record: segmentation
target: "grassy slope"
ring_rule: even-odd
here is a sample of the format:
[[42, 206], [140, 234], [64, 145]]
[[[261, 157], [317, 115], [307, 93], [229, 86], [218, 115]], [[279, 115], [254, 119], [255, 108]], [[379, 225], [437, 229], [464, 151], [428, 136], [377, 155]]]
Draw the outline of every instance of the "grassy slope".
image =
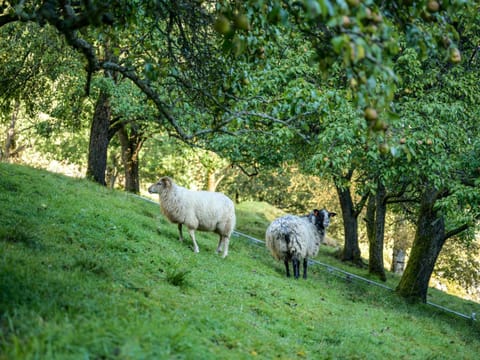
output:
[[[284, 279], [283, 266], [273, 260], [264, 248], [239, 238], [233, 238], [229, 258], [222, 259], [214, 253], [218, 237], [204, 233], [198, 233], [199, 254], [192, 253], [190, 242], [178, 243], [176, 226], [169, 224], [159, 215], [158, 206], [119, 192], [110, 191], [87, 182], [24, 167], [0, 164], [0, 359], [178, 359], [309, 358], [382, 359], [388, 357], [411, 359], [475, 359], [480, 352], [479, 326], [421, 305], [409, 305], [384, 290], [356, 283], [348, 283], [318, 267], [312, 267], [309, 280]], [[275, 212], [265, 204], [242, 204], [237, 210], [239, 231], [259, 237]], [[456, 298], [446, 297], [449, 301], [468, 307], [476, 306]], [[324, 252], [318, 260], [334, 262], [333, 258]]]

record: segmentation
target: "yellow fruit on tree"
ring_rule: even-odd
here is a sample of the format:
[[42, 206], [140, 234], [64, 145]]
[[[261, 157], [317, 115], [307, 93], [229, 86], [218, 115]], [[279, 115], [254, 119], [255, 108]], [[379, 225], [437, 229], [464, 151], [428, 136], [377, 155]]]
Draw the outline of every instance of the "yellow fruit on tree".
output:
[[370, 122], [373, 122], [377, 120], [378, 119], [378, 115], [377, 110], [371, 107], [367, 107], [364, 112], [364, 118]]
[[229, 33], [231, 29], [231, 25], [229, 20], [223, 15], [220, 15], [216, 20], [214, 24], [214, 29], [221, 34], [225, 35], [225, 34]]
[[459, 49], [454, 47], [450, 49], [450, 61], [451, 63], [456, 64], [460, 63], [461, 59], [461, 54], [459, 50]]
[[235, 26], [239, 29], [248, 31], [250, 27], [248, 18], [245, 14], [241, 14], [237, 16], [236, 16], [234, 20]]
[[427, 10], [432, 13], [438, 12], [440, 8], [440, 7], [439, 3], [435, 0], [429, 0], [427, 3]]

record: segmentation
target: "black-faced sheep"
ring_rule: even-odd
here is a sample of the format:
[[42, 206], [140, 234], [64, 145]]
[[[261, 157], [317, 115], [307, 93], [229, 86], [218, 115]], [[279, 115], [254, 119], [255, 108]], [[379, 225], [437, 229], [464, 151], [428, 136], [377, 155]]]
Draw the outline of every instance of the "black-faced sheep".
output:
[[184, 223], [187, 227], [194, 246], [194, 252], [198, 253], [199, 249], [194, 234], [195, 230], [204, 231], [212, 231], [220, 235], [217, 252], [221, 252], [223, 247], [223, 257], [227, 257], [230, 238], [235, 226], [236, 219], [234, 205], [231, 199], [225, 195], [217, 192], [199, 191], [193, 191], [177, 185], [174, 182], [170, 177], [162, 177], [158, 182], [150, 186], [148, 190], [151, 193], [158, 193], [162, 212], [172, 223], [178, 224], [179, 234], [179, 240], [183, 242], [182, 226]]
[[308, 258], [316, 256], [320, 248], [320, 244], [324, 242], [326, 230], [330, 223], [330, 218], [337, 214], [324, 209], [320, 210], [315, 210], [307, 216], [300, 217], [292, 215], [288, 215], [275, 219], [269, 226], [266, 231], [266, 245], [275, 259], [284, 261], [287, 277], [290, 277], [289, 264], [292, 260], [294, 276], [298, 280], [300, 273], [300, 261], [303, 260], [303, 278], [307, 279], [307, 274]]

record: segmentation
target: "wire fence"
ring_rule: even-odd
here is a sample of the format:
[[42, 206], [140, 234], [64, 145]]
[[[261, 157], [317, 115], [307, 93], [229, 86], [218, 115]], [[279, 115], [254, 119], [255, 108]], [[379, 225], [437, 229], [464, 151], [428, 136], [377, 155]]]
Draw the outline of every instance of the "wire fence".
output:
[[[358, 275], [350, 273], [346, 271], [331, 265], [323, 263], [317, 260], [310, 259], [308, 263], [325, 267], [330, 274], [343, 278], [347, 280], [356, 280], [367, 283], [370, 285], [376, 286], [390, 291], [394, 291], [394, 289], [384, 284], [373, 281], [369, 279], [364, 278]], [[472, 321], [477, 321], [475, 312], [472, 312], [471, 315], [464, 314], [453, 310], [438, 304], [427, 301], [426, 304], [441, 310]], [[264, 246], [264, 241], [260, 240], [249, 235], [235, 230], [233, 234], [238, 237], [242, 237], [247, 239], [256, 244]], [[128, 194], [148, 202], [158, 204], [157, 202], [145, 197], [133, 194]]]
[[[373, 281], [362, 277], [331, 265], [321, 262], [317, 260], [310, 259], [308, 264], [312, 264], [324, 267], [331, 274], [345, 279], [346, 280], [356, 280], [367, 283], [367, 284], [379, 287], [393, 292], [394, 289], [384, 284]], [[426, 304], [441, 310], [469, 320], [476, 321], [476, 313], [472, 311], [471, 315], [464, 314], [440, 305], [427, 301]], [[234, 235], [245, 238], [259, 245], [261, 244], [264, 245], [264, 241], [255, 238], [251, 236], [238, 231], [234, 231]]]

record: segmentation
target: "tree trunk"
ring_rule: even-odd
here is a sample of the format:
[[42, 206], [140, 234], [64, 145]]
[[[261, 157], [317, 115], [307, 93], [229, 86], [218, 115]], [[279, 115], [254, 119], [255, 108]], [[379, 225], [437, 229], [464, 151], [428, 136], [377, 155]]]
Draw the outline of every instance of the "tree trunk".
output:
[[438, 192], [434, 189], [428, 188], [423, 194], [420, 206], [417, 223], [417, 228], [414, 241], [408, 263], [404, 273], [396, 289], [397, 293], [404, 297], [414, 301], [419, 301], [426, 302], [429, 282], [432, 273], [439, 254], [446, 239], [444, 217], [438, 214], [434, 208], [437, 198]]
[[408, 245], [408, 232], [406, 227], [405, 220], [401, 219], [397, 219], [394, 232], [395, 235], [393, 247], [392, 262], [391, 271], [396, 274], [403, 274], [405, 267], [406, 252]]
[[374, 197], [370, 197], [367, 203], [365, 219], [366, 225], [367, 237], [370, 244], [372, 242], [375, 235], [375, 201]]
[[218, 185], [225, 176], [226, 175], [220, 175], [222, 176], [218, 177], [217, 176], [214, 169], [208, 168], [207, 169], [207, 191], [212, 191], [212, 192], [216, 191], [216, 189]]
[[215, 171], [210, 169], [207, 169], [207, 191], [215, 191], [216, 189], [217, 184], [215, 175]]
[[392, 257], [392, 263], [391, 270], [394, 274], [401, 275], [403, 274], [405, 267], [406, 252], [405, 249], [399, 248], [394, 245]]
[[[20, 102], [17, 100], [15, 103], [14, 109], [12, 113], [10, 125], [7, 131], [7, 136], [5, 141], [5, 145], [4, 149], [3, 156], [0, 156], [0, 160], [4, 160], [8, 162], [12, 156], [18, 154], [19, 150], [16, 150], [16, 122], [18, 117], [20, 106]], [[1, 153], [0, 151], [0, 155], [2, 155]]]
[[116, 181], [119, 175], [119, 170], [121, 161], [118, 156], [118, 152], [110, 152], [109, 155], [110, 159], [107, 166], [106, 175], [106, 179], [107, 185], [110, 189], [114, 189]]
[[342, 257], [342, 261], [350, 261], [359, 265], [362, 265], [361, 254], [358, 242], [358, 214], [354, 208], [353, 202], [349, 188], [343, 188], [336, 186], [337, 191], [341, 207], [344, 226], [345, 239]]
[[366, 218], [367, 222], [367, 232], [369, 243], [369, 273], [379, 276], [382, 281], [386, 281], [386, 277], [383, 258], [384, 234], [386, 211], [386, 193], [385, 188], [381, 182], [378, 181], [376, 197], [370, 197], [367, 206], [367, 214]]
[[144, 140], [141, 134], [137, 130], [135, 126], [129, 126], [129, 132], [126, 126], [122, 126], [118, 132], [122, 150], [122, 156], [125, 172], [125, 191], [136, 193], [140, 193], [139, 172], [139, 153], [143, 144]]
[[105, 177], [107, 161], [107, 153], [108, 145], [110, 140], [109, 135], [109, 129], [111, 117], [111, 111], [108, 94], [102, 91], [100, 94], [96, 104], [91, 128], [89, 145], [88, 162], [86, 177], [102, 185], [106, 185]]

